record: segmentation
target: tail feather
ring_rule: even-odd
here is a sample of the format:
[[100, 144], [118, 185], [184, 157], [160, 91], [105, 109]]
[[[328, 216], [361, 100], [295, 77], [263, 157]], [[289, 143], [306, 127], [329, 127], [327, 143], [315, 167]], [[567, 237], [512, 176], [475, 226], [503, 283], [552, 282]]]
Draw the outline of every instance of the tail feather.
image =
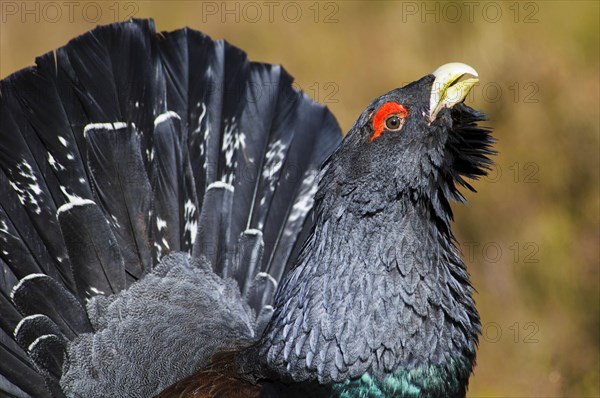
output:
[[86, 90], [77, 92], [83, 104], [89, 121], [127, 120], [135, 124], [143, 131], [150, 131], [152, 121], [145, 117], [150, 112], [142, 112], [140, 106], [153, 103], [152, 76], [154, 71], [153, 54], [151, 50], [151, 38], [154, 27], [151, 21], [138, 20], [134, 23], [126, 23], [99, 27], [87, 35], [76, 38], [63, 48], [66, 52], [68, 62], [59, 66], [70, 66], [72, 73], [70, 80], [78, 82]]
[[225, 55], [223, 67], [224, 73], [222, 104], [220, 122], [220, 129], [214, 130], [220, 142], [220, 149], [217, 155], [217, 180], [233, 185], [236, 179], [236, 174], [237, 162], [235, 158], [236, 153], [241, 144], [240, 116], [245, 107], [247, 102], [246, 91], [248, 84], [250, 65], [245, 53], [239, 49], [232, 46], [225, 42], [224, 47]]
[[[66, 98], [81, 102], [87, 123], [91, 121], [123, 120], [120, 110], [117, 91], [118, 86], [114, 76], [110, 53], [98, 31], [94, 31], [89, 36], [73, 39], [69, 45], [58, 50], [61, 54], [59, 68], [64, 69], [68, 76], [66, 80], [67, 90], [73, 87], [73, 92]], [[101, 84], [97, 77], [103, 76]]]
[[207, 103], [212, 90], [210, 86], [212, 77], [207, 72], [213, 58], [214, 44], [206, 35], [185, 28], [174, 32], [159, 35], [156, 42], [161, 66], [157, 70], [164, 75], [164, 88], [161, 86], [170, 114], [179, 116], [175, 119], [169, 118], [176, 124], [174, 134], [171, 138], [176, 146], [179, 145], [181, 149], [177, 154], [178, 190], [177, 202], [171, 202], [171, 206], [178, 204], [179, 230], [181, 239], [180, 250], [191, 253], [196, 234], [197, 220], [207, 183], [205, 162], [206, 148], [204, 128], [200, 125], [207, 122]]
[[163, 107], [168, 105], [169, 110], [174, 112], [181, 117], [182, 128], [181, 132], [186, 135], [181, 135], [182, 142], [187, 142], [187, 132], [191, 121], [186, 117], [189, 113], [188, 110], [190, 106], [189, 101], [193, 98], [189, 90], [190, 70], [190, 64], [194, 69], [198, 66], [190, 63], [188, 46], [189, 34], [188, 29], [182, 29], [170, 33], [158, 36], [155, 44], [160, 58], [160, 67], [157, 68], [156, 74], [163, 77], [160, 79], [156, 79], [160, 86], [155, 90], [159, 93], [159, 97], [164, 99]]
[[[18, 74], [0, 83], [0, 90], [2, 94], [2, 100], [0, 104], [0, 122], [3, 131], [10, 132], [10, 138], [0, 140], [0, 166], [8, 179], [8, 184], [15, 193], [27, 216], [27, 220], [21, 221], [32, 226], [23, 227], [19, 224], [16, 228], [23, 228], [29, 230], [33, 227], [41, 240], [52, 260], [51, 264], [45, 264], [49, 268], [54, 268], [53, 274], [59, 273], [59, 278], [67, 287], [72, 288], [74, 284], [70, 271], [70, 265], [65, 251], [64, 244], [55, 216], [57, 205], [56, 200], [61, 200], [56, 197], [59, 185], [53, 175], [43, 170], [47, 171], [45, 160], [47, 156], [27, 120], [25, 112], [18, 103], [19, 92]], [[10, 207], [13, 194], [1, 200], [4, 206]], [[23, 236], [25, 241], [35, 239], [35, 235]], [[53, 185], [54, 195], [52, 195], [48, 186], [49, 182]], [[15, 268], [19, 267], [17, 263], [13, 263]], [[8, 255], [4, 261], [9, 260]]]
[[206, 72], [208, 93], [204, 96], [206, 112], [202, 121], [201, 130], [196, 138], [197, 142], [201, 143], [203, 156], [199, 159], [203, 162], [198, 174], [194, 173], [194, 175], [201, 179], [203, 184], [198, 186], [198, 192], [203, 192], [212, 183], [218, 181], [219, 159], [221, 144], [221, 137], [220, 135], [223, 122], [223, 104], [225, 77], [224, 65], [225, 63], [225, 44], [222, 42], [215, 42], [208, 45], [214, 48], [212, 61], [207, 67]]
[[[294, 133], [293, 125], [290, 121], [293, 117], [297, 105], [296, 100], [299, 94], [291, 88], [292, 78], [282, 70], [278, 85], [279, 89], [277, 93], [278, 100], [276, 104], [269, 132], [270, 136], [265, 150], [260, 169], [260, 179], [258, 183], [257, 196], [252, 209], [250, 227], [263, 230], [265, 226], [272, 201], [282, 173], [282, 167]], [[265, 236], [266, 245], [265, 249], [266, 257], [270, 254], [272, 242]]]
[[204, 257], [212, 265], [215, 272], [221, 275], [230, 276], [228, 271], [225, 268], [225, 260], [228, 255], [227, 239], [229, 226], [231, 217], [231, 210], [233, 194], [233, 186], [222, 182], [215, 182], [207, 188], [204, 200], [202, 211], [199, 218], [198, 227], [198, 235], [195, 242], [193, 252], [193, 257]]
[[52, 397], [43, 377], [35, 367], [25, 352], [12, 340], [12, 336], [0, 329], [0, 356], [2, 359], [0, 362], [0, 395], [10, 397], [17, 397], [21, 398], [30, 396], [43, 398], [48, 397]]
[[152, 168], [149, 176], [151, 183], [153, 195], [153, 206], [151, 226], [152, 230], [152, 241], [154, 242], [155, 264], [165, 252], [174, 251], [188, 251], [191, 245], [191, 236], [184, 235], [185, 221], [185, 204], [189, 201], [195, 205], [195, 198], [194, 191], [189, 191], [184, 181], [192, 175], [187, 172], [188, 163], [184, 157], [183, 146], [181, 142], [181, 119], [177, 113], [171, 111], [156, 118], [153, 139]]
[[92, 330], [86, 315], [85, 311], [76, 297], [67, 290], [58, 282], [49, 276], [41, 274], [31, 274], [20, 280], [11, 293], [11, 299], [20, 313], [26, 316], [39, 314], [46, 315], [59, 327], [61, 331], [67, 338], [72, 339], [82, 333], [90, 332]]
[[[61, 278], [43, 241], [30, 219], [29, 215], [19, 201], [16, 194], [9, 184], [9, 180], [1, 169], [0, 171], [0, 240], [2, 248], [0, 252], [0, 259], [6, 274], [8, 270], [19, 279], [31, 273], [46, 273], [59, 281]], [[10, 292], [10, 287], [3, 291]]]
[[67, 344], [67, 340], [58, 327], [51, 319], [44, 315], [36, 314], [22, 319], [15, 329], [14, 334], [14, 338], [40, 371], [48, 383], [53, 385], [57, 385], [60, 376]]
[[151, 251], [149, 243], [149, 220], [152, 203], [151, 188], [139, 148], [140, 144], [137, 127], [120, 122], [111, 124], [93, 124], [86, 127], [85, 134], [87, 142], [88, 162], [92, 177], [92, 185], [100, 206], [111, 223], [120, 243], [127, 273], [137, 280], [152, 268]]
[[292, 129], [294, 133], [293, 139], [289, 144], [280, 172], [281, 176], [278, 181], [278, 188], [269, 206], [268, 216], [264, 229], [265, 240], [268, 244], [265, 254], [266, 258], [264, 270], [273, 276], [276, 280], [280, 280], [286, 266], [290, 261], [290, 257], [295, 243], [303, 227], [303, 223], [312, 207], [314, 194], [316, 190], [317, 172], [319, 166], [337, 145], [338, 141], [327, 135], [314, 133], [326, 125], [328, 129], [338, 127], [334, 119], [325, 109], [301, 97], [296, 101], [298, 105], [293, 118], [283, 121], [282, 128]]
[[4, 291], [0, 291], [0, 329], [7, 334], [12, 336], [16, 327], [22, 319], [23, 315], [19, 311], [9, 297]]
[[235, 261], [235, 267], [233, 273], [234, 277], [238, 283], [242, 296], [245, 298], [252, 282], [259, 270], [262, 262], [264, 247], [262, 232], [258, 230], [245, 230], [240, 236], [237, 247], [237, 257]]
[[254, 309], [257, 315], [259, 314], [264, 307], [272, 303], [277, 284], [276, 280], [268, 274], [260, 271], [253, 280], [246, 294], [246, 300], [252, 309]]
[[200, 213], [206, 189], [210, 183], [216, 181], [215, 174], [215, 165], [207, 161], [208, 157], [218, 150], [219, 140], [215, 140], [210, 131], [220, 132], [220, 105], [222, 95], [221, 91], [222, 83], [222, 65], [223, 61], [222, 42], [214, 42], [207, 36], [199, 32], [187, 30], [187, 42], [188, 63], [194, 67], [188, 69], [188, 114], [183, 117], [187, 119], [188, 131], [188, 148], [195, 185], [198, 206], [194, 211], [198, 217]]
[[16, 341], [23, 349], [28, 350], [31, 345], [38, 339], [43, 336], [50, 335], [63, 336], [58, 326], [51, 319], [44, 315], [38, 314], [28, 316], [22, 319], [14, 330], [13, 334]]
[[99, 294], [109, 295], [117, 293], [126, 287], [125, 266], [123, 257], [116, 237], [100, 209], [93, 201], [82, 199], [64, 205], [59, 208], [57, 215], [73, 269], [73, 273], [79, 298], [86, 301]]
[[[2, 360], [0, 364], [0, 392], [9, 396], [25, 397], [30, 395], [36, 397], [44, 397], [51, 396], [55, 398], [63, 396], [58, 387], [58, 378], [55, 374], [60, 371], [66, 345], [66, 341], [59, 328], [51, 319], [44, 315], [38, 314], [23, 317], [23, 308], [20, 308], [17, 301], [11, 300], [0, 291], [0, 356]], [[61, 343], [57, 345], [41, 341], [49, 339]]]
[[[231, 237], [236, 240], [242, 232], [248, 229], [254, 229], [261, 230], [262, 226], [252, 220], [260, 207], [261, 195], [265, 193], [264, 188], [268, 186], [264, 184], [266, 176], [270, 173], [267, 156], [269, 148], [276, 144], [278, 137], [277, 131], [272, 131], [273, 119], [276, 115], [278, 101], [286, 99], [279, 98], [279, 92], [282, 84], [287, 83], [281, 79], [281, 68], [277, 66], [258, 64], [252, 64], [246, 94], [246, 105], [241, 115], [238, 130], [232, 146], [231, 162], [237, 170], [236, 178], [234, 185], [235, 192], [231, 230]], [[272, 185], [268, 188], [276, 189], [276, 185]]]
[[[82, 157], [82, 153], [77, 144], [74, 132], [71, 128], [65, 108], [55, 85], [56, 69], [54, 54], [50, 53], [38, 58], [39, 68], [32, 69], [32, 73], [15, 75], [14, 85], [18, 95], [17, 99], [27, 116], [27, 120], [35, 136], [41, 145], [30, 145], [39, 151], [36, 155], [41, 162], [41, 170], [45, 177], [52, 174], [60, 185], [47, 184], [50, 189], [60, 189], [64, 195], [70, 194], [80, 197], [91, 197], [89, 182]], [[59, 193], [54, 197], [61, 197], [56, 202], [58, 208], [64, 201]], [[11, 114], [15, 114], [14, 108]]]
[[[139, 21], [134, 24], [120, 24], [117, 28], [109, 26], [102, 27], [95, 31], [103, 50], [101, 56], [107, 61], [114, 80], [116, 103], [119, 111], [107, 114], [106, 118], [96, 119], [109, 121], [111, 117], [126, 121], [136, 126], [141, 137], [146, 138], [141, 140], [141, 153], [144, 154], [146, 149], [150, 147], [150, 134], [153, 128], [153, 119], [148, 117], [152, 108], [145, 108], [156, 101], [160, 107], [161, 113], [165, 111], [167, 105], [163, 98], [157, 97], [155, 92], [156, 82], [164, 78], [160, 75], [155, 75], [156, 53], [152, 51], [151, 35], [154, 27], [150, 21]], [[77, 51], [77, 57], [90, 49], [86, 45], [82, 45]], [[107, 76], [100, 74], [96, 74], [91, 69], [91, 76]], [[101, 89], [103, 85], [95, 84]], [[100, 96], [102, 90], [97, 90]]]
[[58, 387], [58, 382], [62, 374], [62, 369], [65, 358], [64, 356], [67, 346], [66, 340], [61, 336], [53, 334], [47, 334], [39, 337], [30, 344], [28, 351], [30, 357], [42, 372], [51, 382], [53, 381], [52, 385]]
[[6, 293], [16, 283], [17, 279], [5, 263], [0, 258], [0, 266], [4, 272], [0, 273], [0, 359], [0, 393], [9, 397], [27, 397], [28, 395], [44, 397], [49, 396], [44, 380], [31, 361], [22, 345], [19, 345], [16, 330], [19, 323], [23, 318], [22, 314], [15, 308], [14, 304]]

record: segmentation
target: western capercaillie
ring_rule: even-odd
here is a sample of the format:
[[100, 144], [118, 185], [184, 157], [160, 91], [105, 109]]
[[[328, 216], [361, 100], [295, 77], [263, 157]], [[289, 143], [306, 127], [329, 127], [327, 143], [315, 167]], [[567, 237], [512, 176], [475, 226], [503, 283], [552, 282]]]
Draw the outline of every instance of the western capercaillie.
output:
[[151, 21], [136, 20], [98, 28], [35, 60], [37, 65], [7, 77], [0, 84], [0, 393], [17, 397], [253, 397], [464, 397], [475, 359], [479, 322], [469, 279], [451, 230], [451, 200], [464, 201], [457, 186], [473, 190], [466, 179], [484, 175], [493, 153], [490, 131], [477, 125], [486, 116], [462, 103], [478, 76], [474, 69], [460, 63], [447, 64], [419, 80], [373, 100], [342, 141], [338, 125], [327, 109], [291, 87], [292, 79], [281, 67], [250, 62], [241, 50], [189, 29], [156, 34]]

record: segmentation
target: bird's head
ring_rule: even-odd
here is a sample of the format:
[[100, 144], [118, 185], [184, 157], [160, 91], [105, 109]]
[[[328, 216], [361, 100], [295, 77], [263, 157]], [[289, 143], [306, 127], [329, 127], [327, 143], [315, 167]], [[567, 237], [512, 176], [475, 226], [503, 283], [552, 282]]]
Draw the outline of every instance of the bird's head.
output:
[[465, 105], [464, 99], [478, 80], [477, 73], [472, 67], [461, 63], [450, 63], [442, 66], [432, 73], [401, 88], [395, 89], [375, 99], [359, 117], [338, 150], [329, 160], [324, 169], [322, 184], [330, 189], [321, 190], [322, 197], [327, 192], [336, 192], [335, 201], [344, 196], [349, 198], [348, 209], [371, 214], [378, 211], [402, 195], [413, 200], [429, 199], [440, 217], [449, 221], [452, 217], [448, 199], [460, 200], [464, 199], [456, 188], [456, 183], [474, 190], [464, 178], [475, 178], [485, 174], [491, 162], [488, 156], [494, 153], [491, 147], [493, 140], [488, 129], [477, 126], [477, 122], [485, 120], [484, 114]]

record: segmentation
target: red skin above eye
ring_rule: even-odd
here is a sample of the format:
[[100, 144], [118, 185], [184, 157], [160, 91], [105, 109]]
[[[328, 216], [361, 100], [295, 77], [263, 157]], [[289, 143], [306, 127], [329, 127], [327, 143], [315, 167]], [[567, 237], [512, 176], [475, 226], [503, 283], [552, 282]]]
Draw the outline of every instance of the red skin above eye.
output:
[[370, 139], [371, 142], [382, 134], [382, 132], [386, 129], [385, 124], [385, 120], [391, 115], [397, 114], [402, 120], [408, 116], [408, 110], [402, 105], [395, 102], [387, 102], [379, 108], [373, 118], [373, 126], [374, 132]]

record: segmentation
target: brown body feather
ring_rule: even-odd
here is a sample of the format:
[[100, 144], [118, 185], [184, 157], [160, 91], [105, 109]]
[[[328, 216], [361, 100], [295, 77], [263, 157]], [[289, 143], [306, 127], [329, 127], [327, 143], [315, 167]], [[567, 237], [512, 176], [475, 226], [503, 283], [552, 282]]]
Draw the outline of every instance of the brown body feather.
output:
[[156, 398], [257, 398], [260, 396], [261, 386], [250, 382], [239, 377], [238, 370], [235, 361], [238, 355], [238, 351], [229, 351], [215, 354], [211, 363], [208, 367], [172, 385], [155, 397]]

